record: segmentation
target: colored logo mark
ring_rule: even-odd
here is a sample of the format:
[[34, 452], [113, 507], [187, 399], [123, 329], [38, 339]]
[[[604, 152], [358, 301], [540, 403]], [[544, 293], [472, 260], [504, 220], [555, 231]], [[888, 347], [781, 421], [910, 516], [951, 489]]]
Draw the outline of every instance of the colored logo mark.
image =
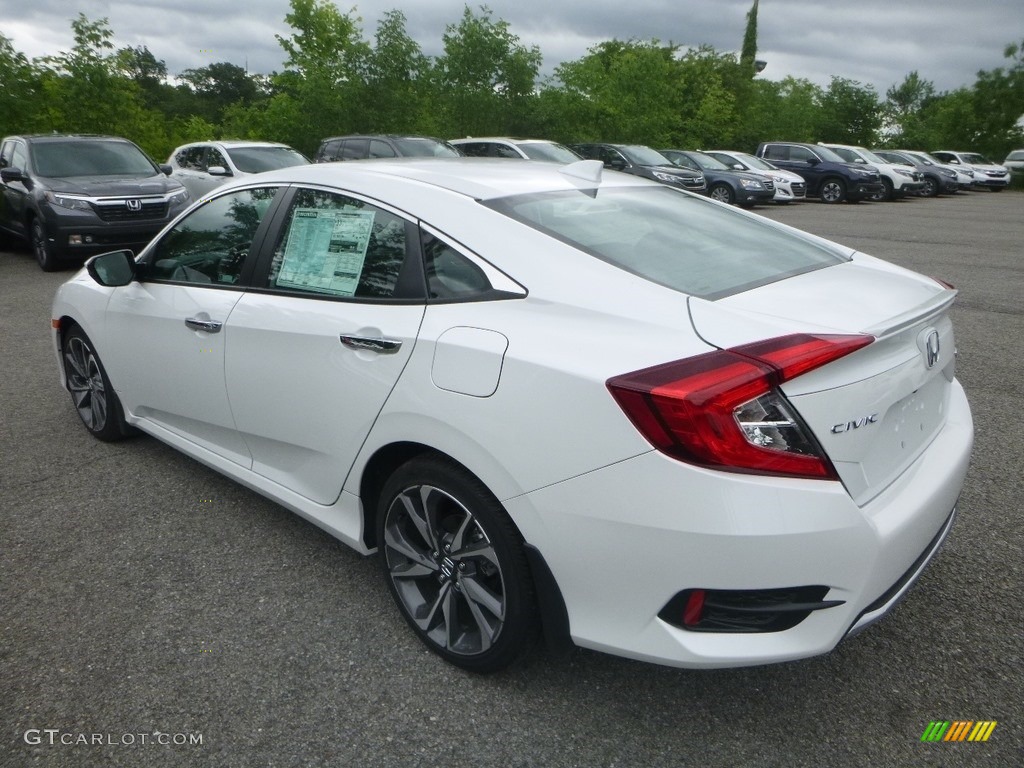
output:
[[997, 725], [997, 721], [931, 721], [920, 738], [922, 742], [936, 742], [943, 741], [958, 742], [967, 741], [978, 742], [987, 741]]

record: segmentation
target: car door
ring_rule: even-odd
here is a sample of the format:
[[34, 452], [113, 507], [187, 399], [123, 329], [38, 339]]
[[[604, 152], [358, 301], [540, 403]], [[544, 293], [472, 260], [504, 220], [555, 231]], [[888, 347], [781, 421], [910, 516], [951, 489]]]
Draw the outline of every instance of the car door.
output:
[[148, 248], [141, 259], [139, 280], [113, 291], [106, 314], [110, 349], [104, 352], [106, 364], [126, 411], [146, 420], [148, 427], [175, 435], [243, 466], [251, 466], [251, 457], [245, 442], [237, 433], [225, 385], [224, 358], [229, 336], [225, 329], [232, 310], [240, 299], [254, 264], [254, 253], [263, 237], [278, 187], [256, 187], [215, 197], [189, 214]]
[[[28, 237], [26, 225], [27, 218], [26, 214], [30, 198], [30, 191], [24, 180], [13, 180], [9, 182], [0, 180], [0, 227]], [[24, 142], [13, 140], [7, 140], [0, 149], [0, 168], [18, 168], [26, 177], [29, 172], [27, 151]]]
[[233, 308], [227, 327], [226, 382], [234, 420], [253, 457], [252, 470], [315, 502], [327, 505], [337, 500], [350, 467], [411, 354], [425, 310], [424, 280], [416, 243], [416, 226], [396, 213], [362, 199], [325, 190], [296, 188], [279, 218], [282, 223], [255, 274], [252, 287]]

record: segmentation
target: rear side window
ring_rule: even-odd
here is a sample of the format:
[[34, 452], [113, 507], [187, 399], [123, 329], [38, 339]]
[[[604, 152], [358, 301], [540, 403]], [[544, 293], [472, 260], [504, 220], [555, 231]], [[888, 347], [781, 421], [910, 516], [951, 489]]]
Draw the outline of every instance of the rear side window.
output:
[[665, 188], [633, 188], [566, 191], [506, 197], [484, 202], [487, 206], [593, 256], [646, 279], [685, 294], [714, 300], [799, 274], [846, 262], [846, 258], [837, 251], [700, 199]]
[[338, 298], [390, 298], [395, 296], [406, 253], [406, 221], [400, 217], [363, 201], [340, 194], [304, 188], [296, 192], [276, 246], [265, 288], [277, 289]]
[[468, 258], [446, 242], [425, 231], [422, 235], [422, 244], [429, 299], [442, 301], [473, 298], [485, 294], [492, 289], [490, 281], [481, 269]]
[[340, 159], [343, 160], [358, 160], [367, 158], [369, 150], [369, 143], [367, 139], [349, 139], [344, 142]]
[[789, 151], [789, 147], [782, 145], [770, 145], [765, 148], [764, 157], [771, 160], [779, 160], [786, 161], [790, 159]]

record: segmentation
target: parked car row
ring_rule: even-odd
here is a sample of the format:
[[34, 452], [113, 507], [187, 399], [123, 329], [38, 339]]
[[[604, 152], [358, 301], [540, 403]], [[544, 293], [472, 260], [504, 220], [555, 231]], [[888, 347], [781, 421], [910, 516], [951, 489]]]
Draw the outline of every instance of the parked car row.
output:
[[[605, 168], [654, 180], [671, 187], [706, 195], [721, 202], [746, 207], [768, 202], [787, 203], [815, 196], [825, 203], [865, 200], [890, 200], [911, 195], [931, 196], [984, 186], [997, 192], [1010, 184], [1010, 170], [974, 153], [939, 151], [932, 154], [902, 150], [870, 150], [859, 146], [778, 141], [761, 143], [755, 155], [725, 150], [698, 151], [627, 144], [583, 143], [566, 146], [548, 140], [501, 137], [468, 137], [447, 142], [433, 137], [394, 134], [325, 137], [315, 155], [315, 163], [405, 157], [453, 158], [462, 156], [519, 159], [567, 164], [583, 158], [600, 160]], [[165, 165], [157, 165], [134, 143], [115, 136], [55, 135], [8, 136], [0, 146], [0, 230], [28, 241], [42, 269], [53, 270], [64, 260], [80, 260], [94, 253], [120, 248], [140, 249], [193, 200], [201, 199], [228, 180], [312, 162], [293, 148], [276, 142], [228, 140], [194, 142], [174, 149]]]

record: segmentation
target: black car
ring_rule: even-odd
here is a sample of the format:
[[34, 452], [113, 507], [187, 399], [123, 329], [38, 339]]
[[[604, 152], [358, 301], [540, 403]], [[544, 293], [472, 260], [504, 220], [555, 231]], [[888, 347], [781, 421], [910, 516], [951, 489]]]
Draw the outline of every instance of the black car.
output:
[[99, 252], [123, 249], [139, 250], [186, 207], [190, 193], [177, 181], [169, 178], [170, 166], [157, 166], [137, 145], [123, 138], [109, 136], [49, 134], [6, 137], [0, 145], [0, 228], [30, 242], [39, 266], [47, 272], [56, 269], [62, 260], [79, 260]]
[[890, 163], [908, 165], [912, 167], [923, 176], [924, 188], [919, 194], [925, 197], [933, 197], [942, 194], [955, 194], [959, 188], [956, 172], [950, 169], [943, 168], [922, 158], [918, 158], [898, 151], [890, 150], [872, 150], [872, 152]]
[[756, 155], [767, 160], [782, 169], [796, 173], [806, 180], [808, 196], [818, 196], [823, 203], [857, 202], [885, 192], [878, 169], [873, 166], [850, 163], [844, 160], [832, 150], [823, 146], [799, 142], [764, 142], [759, 145]]
[[314, 159], [315, 163], [382, 158], [407, 157], [459, 157], [463, 154], [447, 142], [427, 136], [388, 134], [374, 134], [331, 137], [323, 139]]
[[751, 207], [758, 203], [767, 203], [773, 201], [775, 193], [774, 182], [770, 179], [757, 175], [732, 169], [717, 159], [703, 152], [665, 149], [660, 153], [679, 166], [703, 173], [708, 187], [708, 196], [721, 202], [738, 205], [742, 207]]
[[703, 174], [676, 166], [667, 158], [647, 146], [597, 143], [569, 144], [571, 149], [584, 158], [601, 160], [606, 168], [644, 177], [672, 186], [694, 192], [706, 193], [707, 185]]

